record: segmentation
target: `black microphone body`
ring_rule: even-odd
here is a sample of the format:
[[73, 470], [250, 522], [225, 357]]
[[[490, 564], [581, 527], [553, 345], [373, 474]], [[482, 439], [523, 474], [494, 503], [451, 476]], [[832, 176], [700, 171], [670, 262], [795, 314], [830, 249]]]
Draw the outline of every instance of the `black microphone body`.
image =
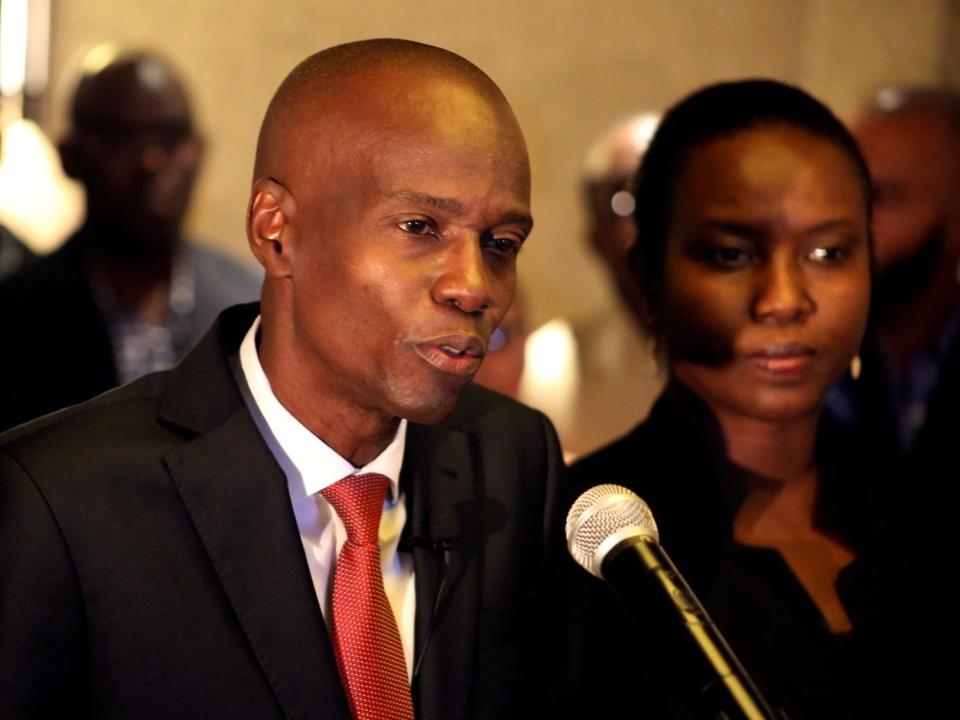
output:
[[675, 682], [682, 698], [698, 718], [714, 720], [783, 720], [784, 716], [774, 714], [689, 587], [659, 544], [659, 532], [650, 509], [645, 502], [629, 489], [615, 484], [603, 484], [591, 488], [578, 497], [567, 514], [566, 533], [568, 548], [575, 561], [594, 576], [604, 579], [651, 641], [648, 655], [655, 656], [659, 646], [664, 651], [661, 655], [674, 665], [667, 668], [667, 678]]
[[634, 536], [623, 539], [606, 553], [601, 566], [602, 576], [627, 608], [635, 614], [641, 613], [645, 629], [650, 628], [677, 659], [675, 674], [693, 689], [694, 710], [698, 717], [755, 720], [783, 718], [772, 711], [696, 597], [660, 545], [652, 537]]

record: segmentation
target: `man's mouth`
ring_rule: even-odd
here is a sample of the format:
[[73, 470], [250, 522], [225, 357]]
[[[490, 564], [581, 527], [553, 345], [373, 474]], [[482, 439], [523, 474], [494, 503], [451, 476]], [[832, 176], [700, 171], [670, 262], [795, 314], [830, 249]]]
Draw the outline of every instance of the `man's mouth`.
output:
[[475, 373], [479, 368], [485, 353], [485, 346], [478, 336], [467, 334], [451, 334], [437, 337], [413, 344], [417, 353], [430, 364], [442, 372], [454, 375], [469, 376]]

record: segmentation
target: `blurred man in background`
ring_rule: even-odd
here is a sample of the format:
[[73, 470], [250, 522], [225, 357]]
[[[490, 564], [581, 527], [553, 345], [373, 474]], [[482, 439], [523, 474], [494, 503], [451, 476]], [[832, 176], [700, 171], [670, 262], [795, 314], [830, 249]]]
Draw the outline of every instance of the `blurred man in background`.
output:
[[659, 120], [659, 115], [647, 112], [634, 115], [618, 123], [601, 135], [588, 152], [584, 163], [582, 185], [587, 215], [586, 239], [595, 256], [599, 259], [616, 292], [617, 304], [613, 311], [576, 329], [578, 362], [580, 370], [579, 384], [572, 414], [573, 428], [565, 434], [563, 424], [558, 423], [565, 448], [575, 454], [587, 452], [625, 433], [644, 417], [658, 393], [662, 383], [650, 344], [643, 334], [639, 320], [644, 312], [641, 294], [626, 262], [626, 250], [635, 240], [633, 181], [642, 156]]
[[876, 281], [873, 293], [873, 333], [868, 336], [862, 352], [862, 375], [858, 380], [848, 379], [831, 398], [831, 406], [839, 418], [878, 439], [875, 447], [889, 449], [907, 463], [908, 477], [934, 480], [955, 457], [956, 422], [960, 419], [960, 286], [957, 267], [960, 262], [960, 95], [952, 91], [926, 88], [885, 88], [864, 106], [852, 127], [871, 171], [874, 188], [873, 222]]
[[70, 129], [59, 148], [65, 171], [86, 189], [86, 216], [83, 226], [56, 252], [0, 286], [0, 333], [6, 348], [0, 362], [0, 429], [88, 398], [144, 374], [172, 366], [203, 334], [220, 310], [231, 304], [258, 298], [260, 274], [220, 254], [187, 241], [181, 230], [204, 147], [196, 131], [187, 91], [175, 70], [160, 57], [144, 52], [119, 54], [102, 45], [88, 56], [70, 106]]

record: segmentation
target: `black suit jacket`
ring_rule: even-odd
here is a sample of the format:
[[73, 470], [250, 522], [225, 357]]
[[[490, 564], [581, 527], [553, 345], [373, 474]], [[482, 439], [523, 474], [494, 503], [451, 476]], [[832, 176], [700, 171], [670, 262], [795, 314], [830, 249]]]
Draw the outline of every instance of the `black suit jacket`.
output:
[[[173, 371], [156, 374], [0, 436], [0, 704], [6, 717], [253, 718], [347, 718], [348, 713], [326, 628], [315, 597], [283, 476], [243, 403], [228, 363], [257, 310], [253, 305], [227, 310], [202, 343]], [[423, 653], [429, 627], [434, 626], [413, 691], [419, 718], [518, 717], [543, 701], [544, 635], [551, 614], [543, 583], [560, 541], [556, 519], [560, 454], [552, 427], [541, 414], [480, 388], [468, 388], [451, 419], [431, 427], [410, 424], [401, 479], [410, 505], [409, 535], [427, 538], [433, 507], [453, 508], [459, 526], [436, 619], [431, 618], [444, 563], [443, 554], [429, 548], [415, 549], [417, 655]]]

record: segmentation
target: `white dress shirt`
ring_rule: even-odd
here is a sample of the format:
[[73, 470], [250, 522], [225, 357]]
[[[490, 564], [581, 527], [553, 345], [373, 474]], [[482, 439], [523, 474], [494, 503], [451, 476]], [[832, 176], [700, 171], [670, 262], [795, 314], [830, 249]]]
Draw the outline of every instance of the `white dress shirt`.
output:
[[409, 677], [413, 666], [415, 614], [415, 591], [412, 553], [397, 553], [397, 547], [406, 519], [406, 507], [399, 489], [399, 475], [403, 459], [407, 421], [401, 420], [393, 441], [379, 456], [362, 468], [356, 468], [301, 424], [276, 398], [259, 360], [256, 339], [260, 321], [259, 315], [242, 342], [239, 355], [242, 374], [241, 388], [246, 402], [260, 432], [286, 476], [291, 501], [318, 602], [329, 630], [332, 617], [330, 611], [332, 581], [338, 555], [346, 539], [346, 531], [342, 521], [333, 508], [319, 492], [348, 475], [377, 472], [389, 478], [390, 483], [381, 518], [379, 540], [385, 591], [398, 625]]

